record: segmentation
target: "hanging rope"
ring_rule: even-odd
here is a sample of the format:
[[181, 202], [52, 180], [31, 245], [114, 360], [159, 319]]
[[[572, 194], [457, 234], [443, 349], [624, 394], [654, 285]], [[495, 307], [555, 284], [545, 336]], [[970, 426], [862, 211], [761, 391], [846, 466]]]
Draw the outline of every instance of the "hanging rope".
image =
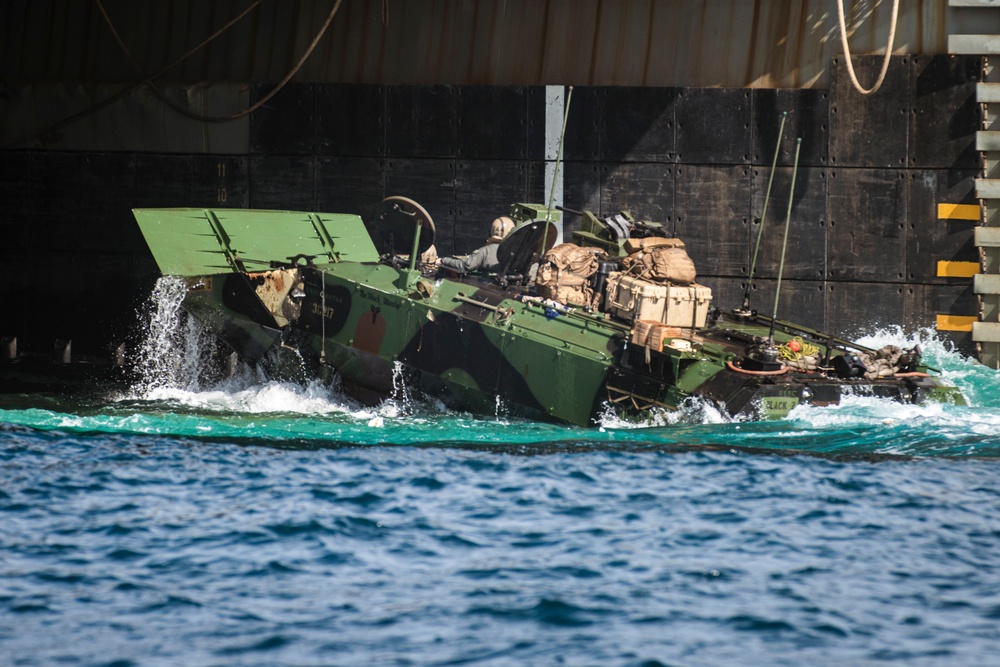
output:
[[[264, 0], [255, 0], [252, 4], [196, 46], [185, 53], [179, 58], [152, 75], [143, 79], [142, 83], [146, 84], [159, 77], [175, 66], [179, 64], [214, 40], [229, 29], [258, 6]], [[140, 67], [134, 59], [115, 28], [100, 0], [95, 0], [96, 5], [119, 45], [129, 58], [137, 72], [143, 74]]]
[[[206, 116], [194, 113], [174, 102], [160, 89], [153, 82], [154, 77], [148, 77], [144, 79], [143, 83], [151, 88], [164, 103], [177, 112], [187, 117], [201, 122], [220, 123], [236, 120], [252, 113], [264, 105], [286, 85], [296, 74], [310, 56], [332, 21], [341, 4], [342, 0], [337, 0], [325, 22], [304, 54], [292, 69], [268, 94], [251, 106], [239, 112], [225, 116]], [[103, 7], [101, 0], [95, 0], [106, 23], [113, 34], [120, 47], [132, 63], [134, 68], [142, 75], [142, 70], [119, 35]], [[254, 4], [221, 30], [197, 47], [196, 50], [215, 37], [256, 6], [262, 0], [258, 0]]]
[[[153, 80], [160, 77], [172, 68], [182, 62], [225, 32], [259, 5], [263, 0], [255, 0], [250, 6], [196, 46], [188, 51], [172, 63], [136, 84], [109, 97], [102, 101], [69, 116], [1, 145], [0, 149], [4, 149], [29, 140], [35, 137], [71, 124], [90, 115], [98, 112], [146, 85], [150, 85]], [[96, 3], [102, 15], [108, 23], [121, 46], [122, 42], [99, 0]], [[139, 68], [133, 59], [133, 67]]]
[[843, 0], [837, 0], [840, 32], [849, 76], [855, 88], [863, 95], [869, 95], [877, 91], [884, 81], [889, 64], [893, 46], [898, 13], [899, 0], [893, 0], [893, 5], [889, 35], [883, 63], [879, 77], [871, 89], [865, 90], [859, 82], [853, 67], [848, 41], [845, 18]]

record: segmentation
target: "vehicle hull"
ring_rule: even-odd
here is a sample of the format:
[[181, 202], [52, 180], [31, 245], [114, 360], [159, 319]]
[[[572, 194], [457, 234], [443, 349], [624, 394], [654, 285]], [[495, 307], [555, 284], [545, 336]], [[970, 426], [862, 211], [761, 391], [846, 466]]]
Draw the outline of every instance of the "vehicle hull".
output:
[[[678, 409], [691, 399], [701, 399], [738, 418], [782, 418], [799, 404], [829, 405], [851, 395], [871, 395], [909, 404], [932, 400], [963, 403], [962, 394], [933, 377], [919, 362], [919, 350], [910, 350], [882, 374], [867, 376], [857, 357], [877, 351], [790, 323], [746, 312], [707, 311], [711, 290], [703, 286], [665, 292], [696, 293], [694, 314], [699, 323], [688, 327], [623, 319], [626, 313], [595, 306], [570, 306], [537, 296], [525, 274], [550, 235], [550, 211], [535, 205], [515, 204], [522, 221], [497, 249], [505, 270], [493, 276], [465, 276], [417, 270], [415, 260], [401, 260], [397, 253], [406, 248], [422, 252], [434, 227], [425, 211], [409, 199], [387, 198], [377, 217], [393, 252], [380, 255], [358, 216], [319, 213], [180, 209], [140, 209], [135, 215], [164, 274], [184, 276], [188, 287], [182, 307], [242, 358], [278, 375], [291, 371], [309, 378], [336, 375], [349, 393], [367, 404], [418, 389], [457, 408], [480, 414], [507, 414], [590, 426], [609, 411], [641, 416], [654, 409]], [[802, 342], [814, 351], [811, 364], [778, 361], [776, 354]], [[656, 290], [643, 287], [642, 300], [656, 299]]]

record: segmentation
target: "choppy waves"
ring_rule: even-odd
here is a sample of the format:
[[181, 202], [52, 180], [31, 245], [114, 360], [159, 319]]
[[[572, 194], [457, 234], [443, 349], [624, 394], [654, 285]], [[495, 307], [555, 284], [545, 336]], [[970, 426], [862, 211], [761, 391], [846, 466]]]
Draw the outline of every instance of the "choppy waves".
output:
[[439, 403], [403, 395], [371, 408], [359, 405], [336, 388], [316, 382], [268, 382], [247, 369], [228, 378], [203, 383], [193, 376], [157, 375], [158, 380], [145, 379], [128, 392], [85, 404], [67, 404], [66, 397], [14, 397], [0, 404], [0, 420], [6, 424], [83, 434], [94, 433], [168, 436], [220, 441], [257, 442], [289, 447], [333, 447], [389, 444], [393, 445], [511, 447], [549, 451], [557, 447], [629, 450], [725, 447], [758, 451], [797, 451], [816, 455], [999, 456], [1000, 448], [1000, 374], [948, 349], [928, 333], [907, 339], [899, 332], [884, 332], [861, 341], [873, 347], [889, 343], [923, 346], [926, 360], [968, 397], [968, 407], [938, 404], [906, 405], [866, 396], [847, 397], [840, 405], [827, 407], [799, 406], [784, 421], [768, 422], [735, 421], [705, 402], [691, 401], [680, 410], [656, 412], [640, 422], [622, 420], [609, 411], [597, 426], [586, 428], [522, 421], [507, 416], [499, 404], [496, 415], [480, 417], [448, 410]]
[[1000, 462], [977, 459], [843, 459], [765, 456], [721, 449], [514, 447], [507, 450], [449, 447], [377, 446], [289, 449], [134, 435], [77, 435], [17, 428], [4, 431], [1, 454], [0, 611], [10, 622], [0, 627], [0, 649], [11, 665], [81, 664], [85, 665], [610, 664], [621, 665], [992, 664], [995, 635], [1000, 496], [995, 484]]
[[[924, 333], [910, 338], [888, 330], [861, 341], [869, 345], [920, 343], [928, 361], [964, 391], [971, 404], [906, 406], [858, 395], [832, 407], [800, 407], [778, 422], [737, 422], [697, 402], [637, 424], [609, 416], [592, 429], [526, 422], [498, 413], [481, 419], [404, 395], [372, 408], [358, 405], [333, 387], [314, 383], [266, 382], [245, 368], [228, 379], [198, 377], [196, 366], [162, 355], [130, 392], [102, 397], [8, 396], [0, 404], [0, 615], [0, 654], [5, 665], [530, 665], [783, 665], [822, 664], [993, 665], [1000, 600], [1000, 486], [1000, 377]], [[196, 331], [167, 343], [204, 354]]]

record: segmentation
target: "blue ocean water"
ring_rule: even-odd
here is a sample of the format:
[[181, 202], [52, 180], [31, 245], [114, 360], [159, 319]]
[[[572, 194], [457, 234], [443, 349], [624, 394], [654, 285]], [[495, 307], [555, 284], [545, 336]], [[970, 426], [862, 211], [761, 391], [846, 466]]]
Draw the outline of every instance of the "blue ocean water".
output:
[[[375, 408], [363, 408], [330, 387], [265, 381], [249, 372], [210, 385], [197, 380], [186, 363], [203, 344], [195, 331], [151, 340], [145, 379], [127, 391], [88, 396], [0, 395], [0, 665], [643, 665], [995, 665], [1000, 628], [1000, 375], [950, 351], [928, 333], [918, 336], [928, 359], [967, 394], [971, 406], [902, 406], [861, 397], [831, 408], [801, 408], [779, 423], [732, 422], [702, 405], [632, 425], [610, 418], [590, 429], [520, 421], [502, 414], [481, 419], [402, 396]], [[900, 342], [902, 331], [882, 331], [863, 342]]]

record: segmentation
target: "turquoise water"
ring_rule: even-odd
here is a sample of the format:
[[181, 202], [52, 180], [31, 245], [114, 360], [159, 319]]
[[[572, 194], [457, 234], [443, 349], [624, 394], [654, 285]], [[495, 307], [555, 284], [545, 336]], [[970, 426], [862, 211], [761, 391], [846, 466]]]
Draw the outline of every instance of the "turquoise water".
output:
[[698, 404], [633, 425], [609, 417], [590, 429], [514, 420], [502, 412], [480, 419], [406, 396], [366, 409], [327, 386], [266, 382], [247, 370], [223, 383], [199, 381], [192, 369], [204, 341], [196, 331], [180, 331], [171, 317], [143, 358], [144, 377], [128, 391], [74, 396], [0, 395], [0, 664], [7, 665], [841, 665], [992, 665], [1000, 632], [1000, 376], [949, 350], [930, 335], [879, 332], [861, 342], [922, 342], [927, 360], [968, 395], [970, 406], [902, 406], [861, 397], [832, 408], [799, 408], [786, 420], [768, 423], [734, 422]]
[[144, 378], [130, 390], [79, 398], [40, 394], [7, 396], [0, 406], [0, 421], [41, 430], [90, 435], [105, 433], [162, 436], [264, 444], [277, 447], [325, 447], [369, 445], [445, 446], [558, 451], [580, 447], [631, 451], [718, 447], [736, 450], [797, 452], [831, 456], [856, 454], [913, 456], [994, 457], [1000, 454], [1000, 440], [994, 437], [1000, 427], [1000, 374], [950, 350], [928, 332], [912, 337], [900, 331], [882, 331], [858, 340], [872, 347], [890, 343], [921, 344], [926, 360], [948, 382], [959, 387], [971, 405], [901, 405], [864, 396], [851, 397], [835, 407], [798, 407], [787, 419], [775, 422], [736, 421], [697, 401], [677, 412], [657, 412], [641, 422], [626, 422], [610, 414], [591, 429], [507, 418], [501, 404], [494, 415], [485, 417], [451, 411], [427, 398], [413, 399], [402, 387], [400, 396], [375, 407], [360, 406], [335, 388], [316, 383], [271, 382], [247, 369], [235, 377], [206, 385], [186, 369], [169, 377]]

